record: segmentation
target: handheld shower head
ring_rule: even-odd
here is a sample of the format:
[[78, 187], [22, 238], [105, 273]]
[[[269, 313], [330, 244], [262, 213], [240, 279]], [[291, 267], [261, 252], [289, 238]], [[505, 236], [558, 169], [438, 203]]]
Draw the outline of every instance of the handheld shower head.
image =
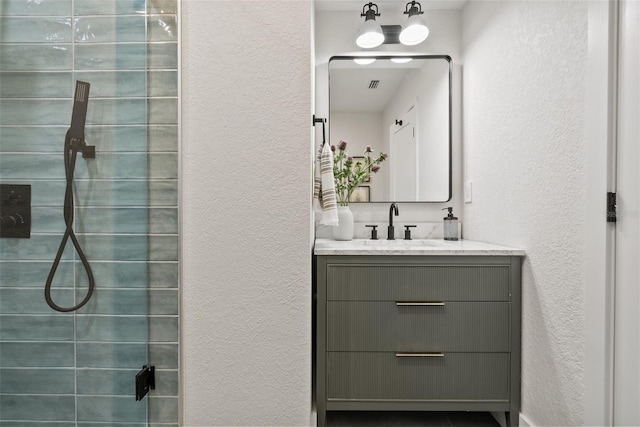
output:
[[80, 81], [76, 81], [76, 84], [72, 114], [71, 123], [68, 133], [68, 137], [78, 140], [84, 140], [84, 134], [90, 87], [90, 83]]

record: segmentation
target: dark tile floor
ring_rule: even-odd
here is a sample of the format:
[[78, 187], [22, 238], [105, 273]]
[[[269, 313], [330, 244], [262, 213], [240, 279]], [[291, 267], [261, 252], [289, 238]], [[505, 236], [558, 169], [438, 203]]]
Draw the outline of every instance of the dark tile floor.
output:
[[343, 412], [331, 412], [327, 413], [327, 427], [334, 427], [444, 427], [498, 427], [500, 425], [490, 413], [480, 412], [367, 412], [345, 411]]

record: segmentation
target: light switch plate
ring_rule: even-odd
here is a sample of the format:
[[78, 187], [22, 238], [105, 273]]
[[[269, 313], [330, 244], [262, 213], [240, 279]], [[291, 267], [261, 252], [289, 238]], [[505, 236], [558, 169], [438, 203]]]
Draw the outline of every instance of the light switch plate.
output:
[[472, 203], [472, 181], [465, 181], [464, 186], [464, 202], [467, 203]]

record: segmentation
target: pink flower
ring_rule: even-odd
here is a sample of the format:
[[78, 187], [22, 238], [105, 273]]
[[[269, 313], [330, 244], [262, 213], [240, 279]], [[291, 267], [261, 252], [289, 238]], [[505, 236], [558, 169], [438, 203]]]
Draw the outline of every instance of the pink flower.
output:
[[376, 165], [373, 165], [371, 169], [373, 173], [377, 173], [380, 169], [380, 166]]
[[341, 140], [338, 146], [338, 149], [342, 151], [346, 150], [347, 144], [347, 142]]
[[365, 151], [365, 153], [371, 153], [372, 151], [372, 149], [370, 145], [367, 145]]
[[336, 148], [336, 147], [335, 145], [331, 145], [331, 147], [330, 147], [332, 152], [335, 152]]

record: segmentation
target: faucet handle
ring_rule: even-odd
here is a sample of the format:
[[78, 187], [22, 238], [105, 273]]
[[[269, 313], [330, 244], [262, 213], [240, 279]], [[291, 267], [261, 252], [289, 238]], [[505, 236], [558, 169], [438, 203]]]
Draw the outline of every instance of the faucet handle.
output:
[[414, 225], [405, 225], [405, 235], [404, 240], [412, 240], [411, 237], [411, 232], [410, 228], [415, 228], [418, 226]]
[[364, 225], [367, 227], [372, 227], [371, 234], [371, 240], [378, 240], [377, 235], [377, 225]]

